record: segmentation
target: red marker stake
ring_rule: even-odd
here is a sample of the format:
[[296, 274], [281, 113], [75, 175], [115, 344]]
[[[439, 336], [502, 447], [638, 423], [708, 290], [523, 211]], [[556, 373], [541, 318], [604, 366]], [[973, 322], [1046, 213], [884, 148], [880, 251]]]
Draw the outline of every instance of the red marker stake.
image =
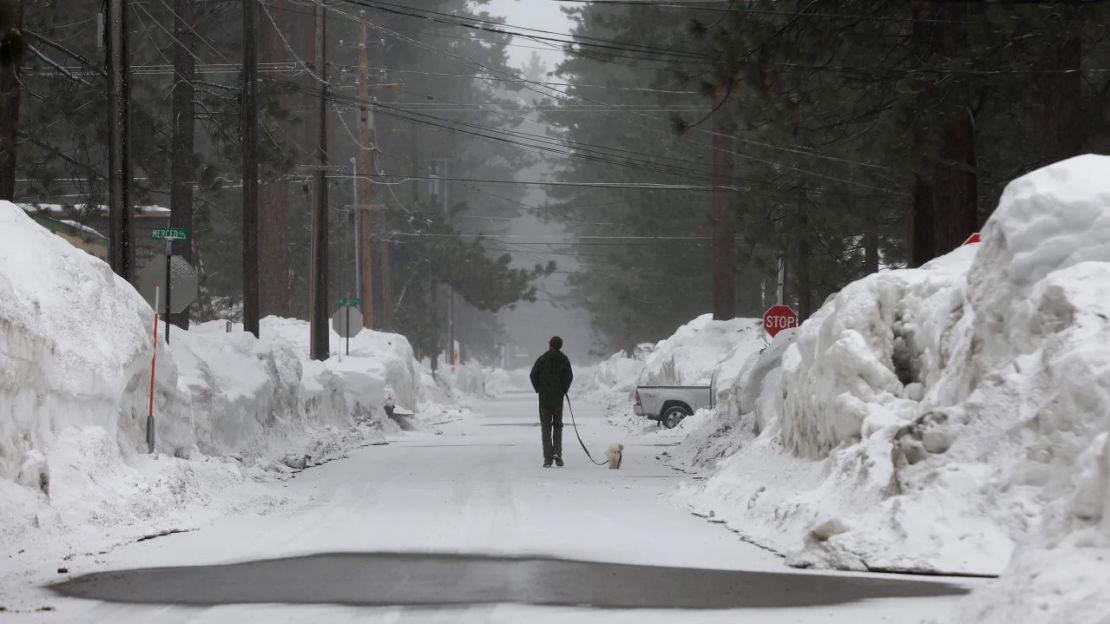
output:
[[159, 314], [158, 313], [158, 307], [160, 303], [160, 284], [156, 284], [156, 291], [154, 313], [154, 326], [153, 330], [154, 344], [154, 348], [151, 367], [149, 404], [147, 426], [147, 435], [148, 449], [149, 453], [154, 453], [154, 408], [155, 386], [155, 374], [157, 354]]

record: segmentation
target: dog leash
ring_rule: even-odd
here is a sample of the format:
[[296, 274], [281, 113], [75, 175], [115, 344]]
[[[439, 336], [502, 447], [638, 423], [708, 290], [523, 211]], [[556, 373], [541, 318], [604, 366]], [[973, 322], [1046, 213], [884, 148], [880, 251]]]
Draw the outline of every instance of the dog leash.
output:
[[577, 438], [584, 452], [592, 463], [599, 466], [607, 465], [608, 461], [600, 462], [596, 461], [589, 452], [580, 435], [575, 421], [573, 409], [568, 393], [565, 396], [571, 417], [573, 427]]

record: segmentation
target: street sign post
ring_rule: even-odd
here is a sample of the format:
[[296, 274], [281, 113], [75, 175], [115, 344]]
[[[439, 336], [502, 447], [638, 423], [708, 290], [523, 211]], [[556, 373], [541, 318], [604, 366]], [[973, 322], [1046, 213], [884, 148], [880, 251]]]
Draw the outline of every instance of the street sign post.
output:
[[153, 240], [165, 240], [169, 241], [176, 240], [187, 240], [188, 237], [186, 228], [157, 228], [152, 230], [151, 235]]
[[[175, 240], [187, 240], [187, 232], [186, 228], [176, 228], [169, 227], [152, 229], [151, 235], [153, 240], [166, 240], [165, 267], [166, 280], [159, 283], [164, 284], [166, 289], [166, 297], [167, 307], [170, 307], [172, 287], [171, 271], [172, 243]], [[167, 326], [166, 331], [166, 340], [168, 344], [170, 340], [170, 313], [168, 310], [165, 316]]]
[[[175, 255], [158, 255], [136, 275], [136, 288], [160, 315], [167, 319], [166, 339], [169, 343], [169, 315], [182, 313], [198, 296], [199, 288], [197, 272], [183, 257]], [[159, 284], [165, 290], [161, 298], [151, 298]]]
[[332, 325], [335, 332], [341, 337], [346, 338], [346, 354], [349, 355], [349, 346], [350, 338], [358, 334], [363, 327], [363, 317], [358, 307], [360, 303], [358, 299], [340, 299], [338, 309], [332, 318]]
[[796, 313], [787, 305], [773, 305], [763, 314], [763, 325], [765, 330], [773, 339], [780, 331], [798, 326], [798, 318]]

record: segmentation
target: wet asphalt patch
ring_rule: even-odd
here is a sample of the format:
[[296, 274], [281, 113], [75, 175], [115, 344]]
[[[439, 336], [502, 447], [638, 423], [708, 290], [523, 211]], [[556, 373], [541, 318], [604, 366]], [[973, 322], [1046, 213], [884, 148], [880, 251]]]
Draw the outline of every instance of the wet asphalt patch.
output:
[[968, 589], [943, 582], [844, 575], [738, 571], [632, 565], [530, 557], [506, 557], [452, 554], [397, 553], [334, 553], [217, 565], [137, 569], [92, 573], [49, 586], [54, 592], [69, 597], [126, 603], [210, 606], [266, 603], [428, 607], [500, 603], [607, 608], [700, 609], [771, 608], [828, 606], [872, 599], [911, 598], [964, 594]]

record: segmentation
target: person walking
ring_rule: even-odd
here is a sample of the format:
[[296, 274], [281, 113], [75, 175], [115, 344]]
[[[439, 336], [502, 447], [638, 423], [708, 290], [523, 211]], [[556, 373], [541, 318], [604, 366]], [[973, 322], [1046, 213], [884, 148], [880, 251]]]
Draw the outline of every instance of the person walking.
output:
[[543, 468], [551, 467], [553, 462], [561, 468], [564, 464], [561, 456], [563, 399], [569, 391], [573, 377], [570, 361], [561, 350], [564, 341], [556, 335], [549, 340], [549, 350], [538, 358], [530, 373], [531, 384], [538, 395], [544, 463]]

